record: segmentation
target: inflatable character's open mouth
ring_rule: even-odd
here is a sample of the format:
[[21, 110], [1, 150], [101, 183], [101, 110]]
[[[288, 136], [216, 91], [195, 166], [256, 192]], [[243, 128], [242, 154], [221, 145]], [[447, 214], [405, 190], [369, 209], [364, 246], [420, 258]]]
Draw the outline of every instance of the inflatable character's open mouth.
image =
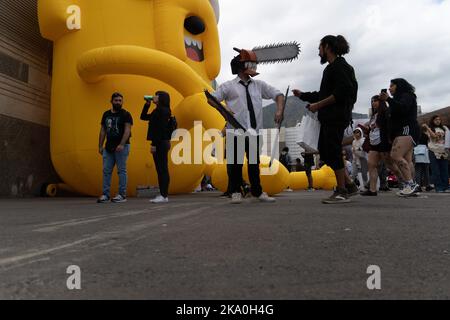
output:
[[188, 36], [185, 36], [184, 39], [187, 56], [192, 60], [197, 62], [201, 62], [204, 61], [203, 43], [200, 41], [195, 40]]
[[189, 33], [185, 34], [184, 40], [187, 56], [192, 60], [197, 62], [201, 62], [204, 60], [203, 45], [202, 41], [193, 39], [194, 38], [188, 35], [200, 35], [205, 32], [206, 28], [204, 21], [200, 17], [196, 16], [190, 16], [185, 19], [184, 24], [184, 29]]

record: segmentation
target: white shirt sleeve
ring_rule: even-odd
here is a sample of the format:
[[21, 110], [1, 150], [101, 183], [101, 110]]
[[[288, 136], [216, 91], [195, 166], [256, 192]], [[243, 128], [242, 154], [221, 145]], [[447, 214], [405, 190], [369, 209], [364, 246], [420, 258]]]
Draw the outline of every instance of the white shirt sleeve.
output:
[[263, 99], [272, 100], [274, 100], [275, 101], [278, 96], [283, 95], [279, 90], [266, 83], [263, 81], [261, 81], [261, 90]]
[[216, 91], [211, 94], [220, 102], [226, 100], [226, 87], [223, 83], [223, 85], [219, 86]]

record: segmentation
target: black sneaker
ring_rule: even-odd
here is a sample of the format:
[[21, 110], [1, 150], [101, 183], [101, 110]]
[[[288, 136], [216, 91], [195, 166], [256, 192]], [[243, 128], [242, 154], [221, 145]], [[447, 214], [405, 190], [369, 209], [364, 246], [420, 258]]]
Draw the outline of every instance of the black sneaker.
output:
[[359, 190], [358, 186], [354, 183], [350, 184], [346, 184], [347, 194], [348, 197], [351, 197], [359, 194]]
[[389, 187], [385, 186], [387, 187], [381, 187], [380, 190], [382, 192], [388, 192], [392, 191]]
[[366, 191], [361, 193], [361, 196], [367, 196], [371, 197], [370, 196], [374, 197], [378, 196], [378, 193], [377, 192], [373, 192], [369, 190]]
[[226, 192], [224, 193], [219, 197], [224, 198], [231, 198], [232, 196], [230, 193]]
[[333, 194], [333, 195], [328, 198], [322, 200], [322, 203], [325, 204], [334, 204], [347, 203], [351, 202], [350, 200], [347, 192], [342, 190], [336, 189]]

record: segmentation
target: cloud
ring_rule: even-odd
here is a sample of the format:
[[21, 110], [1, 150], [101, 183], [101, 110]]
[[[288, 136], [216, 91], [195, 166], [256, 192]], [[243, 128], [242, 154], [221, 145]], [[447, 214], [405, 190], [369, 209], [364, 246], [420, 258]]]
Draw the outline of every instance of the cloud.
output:
[[356, 112], [368, 113], [370, 97], [389, 85], [389, 80], [402, 76], [416, 86], [419, 103], [424, 111], [433, 111], [450, 105], [450, 0], [439, 1], [435, 0], [367, 0], [363, 1], [351, 0], [302, 0], [298, 1], [286, 0], [271, 1], [267, 0], [221, 0], [220, 4], [221, 8], [221, 20], [219, 24], [222, 58], [222, 71], [218, 79], [220, 83], [232, 78], [229, 63], [235, 53], [232, 47], [252, 48], [258, 45], [296, 40], [302, 44], [301, 59], [291, 64], [264, 65], [259, 68], [260, 78], [284, 91], [288, 85], [307, 91], [318, 90], [324, 66], [319, 64], [318, 47], [320, 39], [327, 34], [343, 34], [351, 44], [351, 52], [346, 58], [355, 68], [360, 86], [359, 99], [355, 108]]

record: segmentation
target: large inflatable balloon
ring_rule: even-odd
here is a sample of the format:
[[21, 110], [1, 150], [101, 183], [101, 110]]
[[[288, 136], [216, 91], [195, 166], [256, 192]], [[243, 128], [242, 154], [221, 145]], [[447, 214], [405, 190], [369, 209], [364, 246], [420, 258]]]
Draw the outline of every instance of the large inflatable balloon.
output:
[[[212, 90], [212, 85], [220, 70], [220, 50], [217, 24], [219, 17], [218, 0], [38, 0], [38, 12], [41, 34], [54, 43], [51, 109], [51, 156], [55, 169], [66, 184], [79, 193], [95, 196], [101, 194], [102, 176], [102, 159], [98, 154], [98, 138], [101, 116], [110, 106], [109, 101], [112, 93], [118, 91], [124, 95], [124, 108], [130, 112], [134, 119], [128, 168], [128, 192], [130, 196], [136, 195], [137, 186], [157, 185], [156, 172], [149, 145], [146, 139], [147, 123], [139, 120], [144, 101], [143, 96], [162, 90], [170, 93], [173, 111], [182, 130], [179, 141], [172, 141], [172, 153], [182, 158], [197, 158], [199, 152], [208, 163], [171, 160], [169, 165], [171, 177], [170, 194], [191, 192], [200, 182], [204, 174], [212, 175], [214, 180], [223, 188], [227, 186], [226, 168], [211, 157], [206, 130], [215, 128], [221, 130], [225, 124], [221, 115], [208, 105], [203, 93], [204, 89]], [[262, 186], [270, 195], [281, 192], [290, 184], [287, 170], [280, 165], [281, 170], [272, 175], [261, 176]], [[113, 192], [117, 191], [117, 176], [113, 175]], [[191, 145], [185, 142], [193, 139], [201, 142]], [[316, 183], [323, 183], [322, 174], [315, 179]]]
[[[320, 170], [316, 170], [312, 171], [313, 182], [313, 186], [315, 189], [332, 190], [337, 186], [337, 183], [334, 171], [328, 166], [323, 166]], [[305, 172], [292, 172], [289, 176], [289, 187], [293, 190], [304, 190], [308, 189], [308, 179]]]
[[[207, 104], [202, 92], [210, 88], [220, 69], [220, 51], [217, 25], [219, 13], [217, 0], [38, 0], [39, 25], [42, 35], [54, 43], [51, 113], [51, 157], [55, 168], [64, 182], [80, 193], [94, 195], [101, 194], [102, 174], [102, 160], [97, 151], [101, 115], [110, 107], [109, 101], [112, 93], [118, 91], [124, 95], [124, 108], [133, 114], [134, 124], [132, 129], [131, 152], [128, 164], [128, 195], [135, 195], [137, 186], [155, 184], [156, 174], [146, 137], [147, 123], [140, 121], [139, 116], [144, 103], [143, 96], [162, 90], [169, 92], [172, 99], [172, 107], [180, 127], [191, 130], [195, 120], [201, 121], [204, 128], [224, 128], [224, 119]], [[204, 166], [184, 164], [175, 167], [172, 162], [171, 167], [171, 193], [191, 192], [202, 178]], [[117, 186], [117, 180], [113, 180], [113, 186]]]

